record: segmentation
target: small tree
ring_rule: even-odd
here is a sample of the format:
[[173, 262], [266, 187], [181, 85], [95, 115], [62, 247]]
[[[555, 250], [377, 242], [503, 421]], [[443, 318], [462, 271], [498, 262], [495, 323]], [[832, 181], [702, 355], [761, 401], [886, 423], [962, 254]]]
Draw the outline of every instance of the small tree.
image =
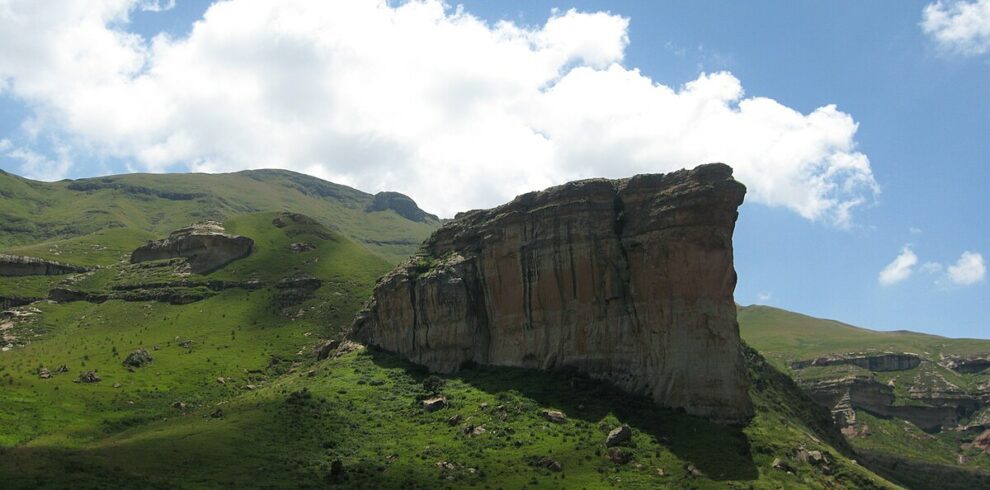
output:
[[423, 382], [423, 387], [426, 391], [432, 395], [436, 395], [440, 393], [445, 384], [445, 380], [435, 375], [429, 375]]

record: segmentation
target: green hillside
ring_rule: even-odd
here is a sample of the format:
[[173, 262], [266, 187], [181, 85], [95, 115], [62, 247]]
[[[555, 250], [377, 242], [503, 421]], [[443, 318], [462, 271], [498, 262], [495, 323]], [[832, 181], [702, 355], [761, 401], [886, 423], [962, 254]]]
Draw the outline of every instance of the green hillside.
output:
[[[974, 439], [990, 428], [990, 408], [986, 404], [990, 394], [990, 340], [956, 339], [904, 331], [880, 332], [764, 306], [739, 307], [738, 318], [743, 338], [779, 368], [791, 376], [814, 397], [827, 405], [834, 403], [843, 390], [848, 390], [856, 421], [842, 429], [851, 445], [866, 456], [882, 459], [901, 481], [915, 488], [968, 488], [971, 481], [990, 482], [990, 453], [973, 444]], [[902, 366], [864, 366], [837, 361], [847, 358], [882, 357], [889, 354], [917, 360]]]
[[[315, 351], [329, 339], [340, 339], [384, 272], [412, 246], [406, 243], [439, 224], [407, 219], [394, 210], [367, 212], [372, 195], [287, 172], [261, 171], [222, 175], [138, 175], [45, 184], [2, 174], [0, 253], [49, 259], [90, 269], [61, 275], [0, 277], [0, 299], [15, 305], [0, 314], [0, 488], [326, 488], [524, 488], [892, 488], [891, 484], [862, 467], [833, 424], [827, 410], [814, 404], [793, 381], [747, 348], [756, 417], [744, 427], [728, 427], [669, 409], [573, 373], [478, 367], [440, 378], [388, 354], [358, 347], [338, 357], [320, 360]], [[250, 254], [204, 274], [191, 273], [183, 258], [165, 258], [130, 264], [131, 251], [190, 223], [208, 218], [221, 220], [226, 233], [253, 239]], [[605, 448], [607, 432], [625, 423], [631, 428], [632, 442], [618, 448]], [[441, 393], [448, 405], [437, 411], [425, 411], [421, 400]], [[543, 410], [566, 412], [563, 423], [549, 421]]]
[[[375, 196], [350, 188], [286, 170], [252, 170], [226, 174], [133, 174], [53, 182], [33, 181], [0, 171], [0, 248], [10, 252], [33, 252], [39, 256], [57, 258], [59, 250], [49, 250], [52, 242], [99, 232], [106, 233], [121, 229], [128, 240], [142, 240], [151, 235], [162, 235], [193, 222], [211, 219], [222, 221], [228, 217], [259, 212], [289, 211], [307, 215], [361, 243], [393, 263], [409, 256], [440, 223], [431, 216], [420, 222], [404, 218], [393, 210], [367, 211]], [[34, 245], [27, 250], [19, 250], [18, 245]]]

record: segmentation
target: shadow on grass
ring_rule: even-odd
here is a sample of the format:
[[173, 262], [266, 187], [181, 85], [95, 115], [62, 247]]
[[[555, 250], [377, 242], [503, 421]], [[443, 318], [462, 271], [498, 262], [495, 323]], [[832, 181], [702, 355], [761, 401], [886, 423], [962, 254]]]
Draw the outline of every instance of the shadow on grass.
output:
[[[622, 422], [652, 437], [680, 458], [693, 464], [709, 478], [718, 481], [734, 480], [739, 481], [756, 480], [760, 476], [752, 458], [750, 443], [742, 428], [713, 423], [704, 418], [689, 415], [681, 411], [659, 407], [646, 397], [627, 394], [605, 382], [571, 371], [546, 372], [519, 368], [476, 366], [445, 377], [460, 380], [478, 389], [493, 394], [515, 391], [543, 406], [563, 410], [569, 418], [582, 420], [594, 424], [611, 414]], [[412, 376], [420, 381], [430, 374], [425, 368], [413, 365], [391, 354], [368, 348], [374, 363], [383, 368], [404, 368]]]

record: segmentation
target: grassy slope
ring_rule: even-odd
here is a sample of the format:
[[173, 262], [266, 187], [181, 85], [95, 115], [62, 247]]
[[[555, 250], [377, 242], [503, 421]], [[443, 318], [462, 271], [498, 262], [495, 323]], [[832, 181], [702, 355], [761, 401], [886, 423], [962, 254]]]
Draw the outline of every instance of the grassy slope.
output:
[[[4, 488], [68, 487], [213, 488], [220, 486], [291, 488], [321, 487], [334, 482], [353, 487], [448, 487], [509, 488], [530, 485], [567, 488], [790, 488], [867, 487], [888, 485], [842, 455], [841, 443], [829, 429], [827, 413], [801, 396], [792, 382], [749, 352], [757, 417], [745, 428], [728, 428], [670, 410], [579, 377], [510, 369], [473, 369], [447, 378], [448, 408], [429, 415], [416, 405], [427, 373], [387, 354], [361, 351], [318, 363], [308, 354], [319, 337], [339, 334], [369, 293], [375, 278], [390, 266], [347, 237], [314, 223], [275, 228], [272, 213], [256, 213], [227, 220], [227, 228], [255, 239], [255, 253], [205, 277], [191, 276], [191, 280], [256, 278], [268, 284], [300, 271], [316, 275], [325, 281], [299, 318], [282, 316], [273, 304], [274, 289], [230, 289], [204, 301], [180, 306], [151, 302], [38, 304], [29, 345], [0, 354], [0, 479]], [[163, 272], [124, 265], [126, 238], [96, 234], [35, 248], [58, 251], [61, 260], [107, 266], [76, 285], [97, 292], [115, 284], [164, 280]], [[625, 422], [634, 428], [633, 462], [619, 466], [605, 458], [602, 442], [608, 429]], [[832, 476], [798, 460], [793, 452], [800, 446], [828, 451], [835, 460]], [[131, 373], [120, 364], [125, 355], [138, 347], [148, 347], [155, 361]], [[549, 423], [538, 414], [541, 408], [562, 408], [570, 417], [563, 426]], [[532, 466], [530, 459], [550, 455], [565, 467], [560, 474]], [[65, 363], [71, 371], [43, 381], [34, 374], [41, 364], [51, 368]], [[104, 380], [91, 385], [72, 382], [82, 370], [95, 370]], [[287, 245], [300, 240], [318, 245], [313, 252], [294, 253]], [[462, 434], [464, 424], [483, 424], [487, 432], [473, 438]], [[777, 456], [798, 469], [794, 475], [770, 467]], [[331, 462], [343, 461], [345, 477], [327, 479]], [[457, 413], [465, 420], [452, 427], [446, 420]], [[178, 346], [179, 340], [193, 340], [191, 350]], [[694, 465], [703, 475], [689, 475], [688, 465]]]
[[[971, 389], [990, 380], [989, 375], [963, 375], [927, 361], [913, 370], [875, 373], [853, 366], [816, 367], [792, 371], [786, 368], [790, 361], [808, 359], [828, 354], [871, 351], [914, 352], [937, 360], [942, 355], [974, 355], [990, 353], [990, 340], [954, 339], [911, 332], [879, 332], [828, 320], [819, 319], [766, 306], [740, 307], [738, 319], [743, 338], [775, 364], [798, 379], [837, 377], [845, 375], [875, 376], [882, 383], [895, 381], [895, 404], [908, 405], [920, 403], [909, 398], [907, 388], [911, 383], [926, 382], [939, 376], [964, 389]], [[866, 434], [849, 440], [858, 449], [893, 454], [938, 464], [957, 465], [960, 453], [970, 459], [966, 467], [990, 472], [990, 455], [973, 449], [963, 449], [963, 445], [972, 441], [975, 433], [946, 430], [936, 434], [925, 433], [910, 423], [897, 419], [883, 419], [858, 411], [859, 428], [867, 427]]]
[[[0, 248], [21, 251], [17, 246], [86, 235], [96, 232], [124, 234], [127, 241], [148, 239], [149, 235], [160, 236], [180, 227], [205, 219], [220, 219], [247, 213], [288, 210], [308, 215], [362, 243], [392, 262], [397, 262], [410, 254], [440, 224], [436, 222], [419, 223], [408, 220], [391, 211], [364, 212], [373, 196], [353, 189], [292, 172], [276, 170], [260, 170], [223, 174], [134, 174], [48, 183], [28, 180], [0, 172]], [[58, 254], [43, 243], [25, 249], [41, 257], [58, 258]], [[131, 231], [115, 231], [123, 228]]]

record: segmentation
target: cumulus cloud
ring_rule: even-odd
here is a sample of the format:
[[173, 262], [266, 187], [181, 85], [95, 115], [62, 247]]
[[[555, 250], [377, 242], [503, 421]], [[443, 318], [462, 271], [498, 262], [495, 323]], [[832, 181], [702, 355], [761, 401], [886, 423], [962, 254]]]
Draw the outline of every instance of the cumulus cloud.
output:
[[[18, 162], [21, 173], [28, 178], [48, 180], [59, 180], [65, 178], [71, 166], [70, 150], [66, 145], [57, 144], [52, 148], [57, 157], [51, 158], [27, 148], [19, 147], [6, 152], [7, 157]], [[8, 150], [12, 144], [7, 140], [0, 140], [0, 151]]]
[[907, 246], [904, 246], [899, 255], [880, 272], [878, 279], [879, 283], [884, 286], [892, 285], [906, 280], [912, 274], [914, 266], [918, 263], [918, 256]]
[[983, 256], [978, 253], [965, 250], [955, 264], [951, 265], [947, 268], [946, 277], [951, 283], [960, 286], [969, 286], [984, 281], [986, 274], [986, 268]]
[[768, 292], [764, 291], [765, 292], [758, 292], [757, 294], [757, 298], [759, 302], [764, 304], [768, 303], [773, 299], [773, 295], [772, 292]]
[[415, 0], [396, 5], [383, 1], [328, 2], [316, 0], [256, 1], [236, 0], [214, 3], [186, 37], [146, 39], [127, 31], [127, 16], [135, 9], [172, 3], [131, 0], [69, 1], [0, 0], [0, 75], [6, 93], [28, 102], [35, 126], [77, 143], [73, 151], [121, 161], [146, 171], [223, 171], [268, 167], [292, 169], [371, 191], [390, 189], [411, 194], [425, 208], [448, 217], [461, 210], [495, 205], [520, 193], [578, 178], [669, 171], [711, 161], [729, 162], [749, 189], [749, 201], [790, 209], [808, 219], [847, 226], [854, 208], [873, 199], [878, 191], [868, 158], [856, 149], [857, 122], [830, 103], [804, 114], [767, 97], [746, 96], [741, 81], [728, 72], [705, 73], [679, 87], [666, 86], [622, 63], [629, 40], [627, 18], [603, 12], [553, 11], [543, 25], [526, 26], [507, 21], [491, 24], [436, 0]]
[[965, 55], [980, 55], [990, 51], [990, 0], [961, 1], [954, 0], [950, 1], [940, 1], [927, 5], [923, 11], [921, 26], [924, 33], [931, 37], [940, 48], [948, 52]]

